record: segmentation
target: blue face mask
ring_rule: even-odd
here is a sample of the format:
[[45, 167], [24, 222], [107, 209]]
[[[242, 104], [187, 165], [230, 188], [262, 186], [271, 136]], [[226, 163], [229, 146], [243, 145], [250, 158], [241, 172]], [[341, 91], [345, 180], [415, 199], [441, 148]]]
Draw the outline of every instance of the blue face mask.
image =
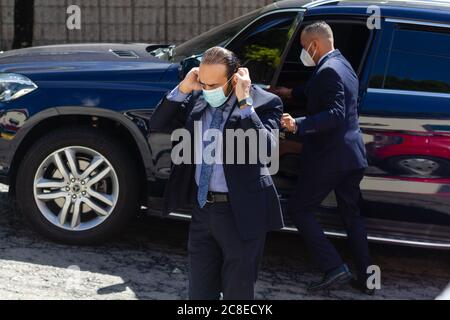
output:
[[225, 103], [232, 93], [231, 93], [227, 96], [225, 96], [223, 88], [225, 85], [229, 83], [232, 78], [230, 78], [224, 86], [216, 88], [217, 89], [207, 90], [202, 89], [203, 95], [206, 101], [211, 107], [216, 108], [221, 106]]

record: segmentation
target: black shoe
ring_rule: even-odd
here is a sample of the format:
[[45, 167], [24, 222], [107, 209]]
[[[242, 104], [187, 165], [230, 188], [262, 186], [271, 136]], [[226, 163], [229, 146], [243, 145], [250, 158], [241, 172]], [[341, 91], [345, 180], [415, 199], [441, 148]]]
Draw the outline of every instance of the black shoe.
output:
[[326, 273], [321, 281], [310, 284], [307, 289], [309, 291], [314, 291], [334, 287], [339, 285], [346, 284], [352, 279], [352, 275], [347, 266], [347, 265], [343, 264], [343, 265], [330, 271]]
[[351, 287], [356, 290], [367, 295], [373, 296], [375, 293], [375, 289], [369, 289], [366, 284], [355, 279], [353, 279], [350, 283]]

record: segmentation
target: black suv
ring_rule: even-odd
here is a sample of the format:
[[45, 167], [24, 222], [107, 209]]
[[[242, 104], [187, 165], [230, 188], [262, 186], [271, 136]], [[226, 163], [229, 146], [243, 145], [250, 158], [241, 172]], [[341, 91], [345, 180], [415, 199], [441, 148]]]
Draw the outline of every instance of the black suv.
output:
[[[360, 79], [360, 124], [364, 134], [370, 166], [361, 185], [363, 194], [362, 212], [366, 216], [370, 240], [427, 247], [450, 248], [450, 6], [442, 1], [280, 1], [236, 19], [177, 46], [150, 44], [90, 44], [37, 47], [0, 53], [0, 174], [2, 182], [10, 186], [10, 193], [31, 224], [42, 234], [58, 241], [79, 244], [87, 244], [101, 241], [122, 229], [126, 221], [140, 209], [159, 215], [164, 187], [171, 168], [171, 148], [170, 133], [153, 131], [148, 125], [149, 116], [164, 94], [174, 88], [190, 68], [197, 66], [205, 49], [218, 45], [234, 51], [249, 69], [254, 83], [266, 89], [282, 86], [291, 87], [306, 82], [312, 71], [300, 62], [299, 34], [305, 25], [319, 19], [327, 21], [334, 30], [336, 46], [352, 64]], [[274, 177], [283, 207], [295, 183], [302, 146], [297, 138], [281, 133], [280, 170]], [[316, 214], [330, 236], [345, 236], [338, 217], [334, 194], [330, 194]], [[297, 117], [305, 114], [305, 105], [286, 100], [284, 110]], [[381, 14], [379, 29], [369, 22], [378, 8]], [[189, 209], [172, 213], [172, 217], [189, 218]], [[286, 216], [287, 230], [294, 230]]]

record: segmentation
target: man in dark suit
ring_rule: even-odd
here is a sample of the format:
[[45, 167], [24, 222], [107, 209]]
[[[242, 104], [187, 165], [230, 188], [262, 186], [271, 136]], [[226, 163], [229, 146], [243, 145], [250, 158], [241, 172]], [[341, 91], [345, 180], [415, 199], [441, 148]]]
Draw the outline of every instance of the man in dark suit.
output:
[[[193, 141], [189, 156], [190, 161], [174, 165], [165, 192], [165, 215], [181, 208], [193, 207], [188, 243], [189, 267], [189, 299], [218, 299], [222, 291], [224, 299], [254, 299], [254, 285], [263, 251], [266, 232], [284, 227], [278, 197], [266, 164], [261, 161], [252, 162], [248, 160], [251, 152], [256, 152], [255, 145], [246, 141], [242, 146], [224, 136], [229, 132], [255, 130], [264, 144], [272, 146], [278, 141], [277, 133], [282, 115], [282, 103], [279, 97], [252, 85], [248, 70], [240, 67], [235, 54], [223, 48], [215, 47], [205, 51], [200, 67], [192, 69], [182, 82], [161, 101], [150, 120], [150, 129], [170, 131], [184, 127], [195, 140], [194, 130], [199, 130], [198, 141]], [[203, 157], [212, 143], [222, 154], [222, 161], [207, 162]], [[219, 130], [223, 138], [211, 141], [202, 138], [208, 129]], [[241, 156], [246, 160], [242, 163], [233, 160]], [[228, 161], [227, 155], [231, 153], [233, 161]], [[196, 161], [194, 154], [200, 156], [200, 161]]]
[[[302, 137], [303, 143], [301, 170], [297, 185], [288, 206], [288, 211], [314, 258], [324, 273], [323, 280], [310, 285], [310, 290], [327, 288], [336, 284], [350, 281], [351, 273], [315, 219], [314, 212], [329, 193], [334, 190], [339, 212], [346, 228], [352, 253], [355, 259], [358, 280], [352, 284], [367, 293], [374, 293], [366, 287], [367, 271], [370, 261], [365, 225], [359, 207], [361, 196], [360, 185], [367, 163], [364, 144], [359, 126], [357, 105], [358, 97], [358, 79], [350, 64], [339, 51], [335, 49], [332, 30], [326, 22], [315, 22], [305, 27], [301, 35], [302, 52], [301, 59], [306, 66], [316, 67], [304, 90], [307, 102], [308, 116], [294, 119], [288, 114], [283, 114], [282, 126], [289, 131]], [[299, 96], [298, 87], [294, 92]]]

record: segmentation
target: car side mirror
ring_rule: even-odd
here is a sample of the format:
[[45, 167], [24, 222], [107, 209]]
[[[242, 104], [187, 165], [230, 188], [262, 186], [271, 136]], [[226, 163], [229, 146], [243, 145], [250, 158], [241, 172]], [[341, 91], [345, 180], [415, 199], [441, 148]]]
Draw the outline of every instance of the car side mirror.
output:
[[180, 68], [180, 79], [184, 79], [185, 77], [191, 69], [199, 66], [201, 62], [202, 58], [202, 55], [195, 55], [191, 56], [182, 60]]

